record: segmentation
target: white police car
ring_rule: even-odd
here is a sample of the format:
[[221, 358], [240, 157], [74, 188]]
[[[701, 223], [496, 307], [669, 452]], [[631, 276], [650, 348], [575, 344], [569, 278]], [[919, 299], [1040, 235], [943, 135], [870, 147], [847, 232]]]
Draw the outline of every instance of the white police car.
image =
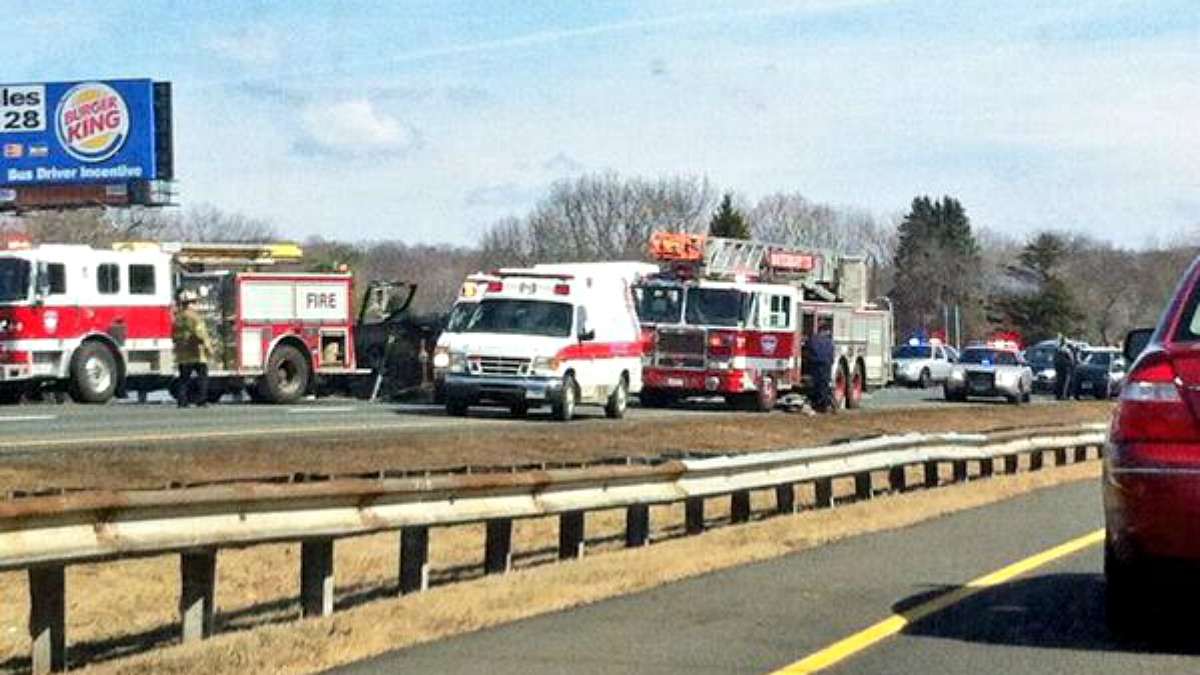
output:
[[938, 341], [922, 342], [914, 339], [905, 344], [894, 347], [892, 359], [893, 369], [893, 381], [898, 384], [926, 388], [933, 384], [945, 382], [949, 376], [957, 356], [953, 349], [942, 344]]
[[1003, 342], [994, 342], [981, 345], [974, 345], [964, 349], [957, 364], [953, 367], [944, 387], [945, 399], [949, 401], [963, 401], [971, 397], [1003, 397], [1013, 404], [1028, 402], [1032, 391], [1033, 373], [1015, 343]]

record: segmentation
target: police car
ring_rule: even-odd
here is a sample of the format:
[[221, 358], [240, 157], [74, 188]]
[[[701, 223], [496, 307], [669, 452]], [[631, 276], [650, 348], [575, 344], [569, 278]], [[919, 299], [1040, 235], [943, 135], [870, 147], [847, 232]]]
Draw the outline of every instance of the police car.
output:
[[1015, 343], [1002, 341], [970, 346], [964, 349], [944, 385], [944, 394], [947, 401], [963, 401], [971, 397], [1002, 397], [1014, 404], [1028, 402], [1032, 391], [1033, 377], [1032, 371]]
[[906, 344], [898, 345], [893, 351], [893, 381], [897, 384], [927, 388], [932, 384], [947, 381], [957, 356], [953, 349], [944, 345], [938, 340], [923, 342], [914, 338]]

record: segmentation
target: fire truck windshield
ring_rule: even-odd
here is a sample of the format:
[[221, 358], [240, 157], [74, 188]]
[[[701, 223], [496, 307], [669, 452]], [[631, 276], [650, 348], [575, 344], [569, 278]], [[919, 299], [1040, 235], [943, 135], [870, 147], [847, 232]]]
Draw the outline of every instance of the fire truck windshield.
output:
[[748, 303], [749, 296], [735, 289], [689, 288], [686, 295], [685, 323], [695, 325], [726, 327], [738, 327], [745, 314], [745, 309]]
[[651, 285], [634, 287], [634, 292], [639, 320], [643, 323], [654, 323], [675, 324], [681, 321], [683, 292], [681, 288], [668, 286]]
[[556, 302], [528, 300], [486, 299], [479, 303], [478, 307], [471, 315], [462, 331], [466, 333], [496, 333], [519, 334], [555, 337], [570, 337], [573, 320], [573, 308], [571, 304]]
[[31, 277], [31, 266], [28, 261], [17, 258], [0, 258], [0, 302], [13, 302], [28, 300]]

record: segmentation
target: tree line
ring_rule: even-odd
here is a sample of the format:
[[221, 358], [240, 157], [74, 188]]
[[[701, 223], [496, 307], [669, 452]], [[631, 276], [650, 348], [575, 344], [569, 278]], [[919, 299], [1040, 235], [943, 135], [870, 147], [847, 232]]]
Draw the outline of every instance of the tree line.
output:
[[[660, 230], [703, 232], [821, 250], [868, 255], [875, 267], [875, 292], [893, 303], [898, 338], [962, 328], [963, 341], [1002, 332], [1019, 334], [1026, 343], [1067, 334], [1099, 344], [1114, 344], [1132, 327], [1152, 325], [1180, 275], [1196, 254], [1197, 238], [1188, 231], [1157, 245], [1134, 250], [1068, 231], [1044, 231], [1022, 239], [1001, 229], [973, 226], [965, 206], [953, 197], [916, 196], [902, 215], [882, 218], [858, 208], [813, 202], [797, 192], [778, 192], [751, 201], [732, 192], [719, 192], [704, 178], [685, 176], [649, 178], [602, 173], [558, 181], [526, 215], [504, 218], [490, 225], [476, 247], [412, 244], [398, 240], [347, 242], [311, 238], [303, 242], [309, 266], [319, 269], [350, 267], [361, 280], [405, 280], [419, 284], [413, 310], [427, 315], [444, 311], [452, 304], [462, 279], [473, 271], [559, 261], [646, 260], [649, 235]], [[155, 240], [255, 242], [286, 239], [286, 232], [274, 224], [205, 205], [176, 210], [92, 210], [32, 213], [2, 224], [7, 229], [22, 229], [36, 242], [77, 243], [106, 246], [116, 241]]]

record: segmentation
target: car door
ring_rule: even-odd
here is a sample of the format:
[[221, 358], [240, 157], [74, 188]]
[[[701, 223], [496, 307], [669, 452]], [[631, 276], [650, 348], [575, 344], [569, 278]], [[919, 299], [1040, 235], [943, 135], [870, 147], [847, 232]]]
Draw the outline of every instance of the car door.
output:
[[932, 377], [936, 381], [945, 381], [949, 376], [950, 366], [947, 354], [944, 348], [940, 346], [934, 346], [932, 354], [933, 358], [930, 369]]

